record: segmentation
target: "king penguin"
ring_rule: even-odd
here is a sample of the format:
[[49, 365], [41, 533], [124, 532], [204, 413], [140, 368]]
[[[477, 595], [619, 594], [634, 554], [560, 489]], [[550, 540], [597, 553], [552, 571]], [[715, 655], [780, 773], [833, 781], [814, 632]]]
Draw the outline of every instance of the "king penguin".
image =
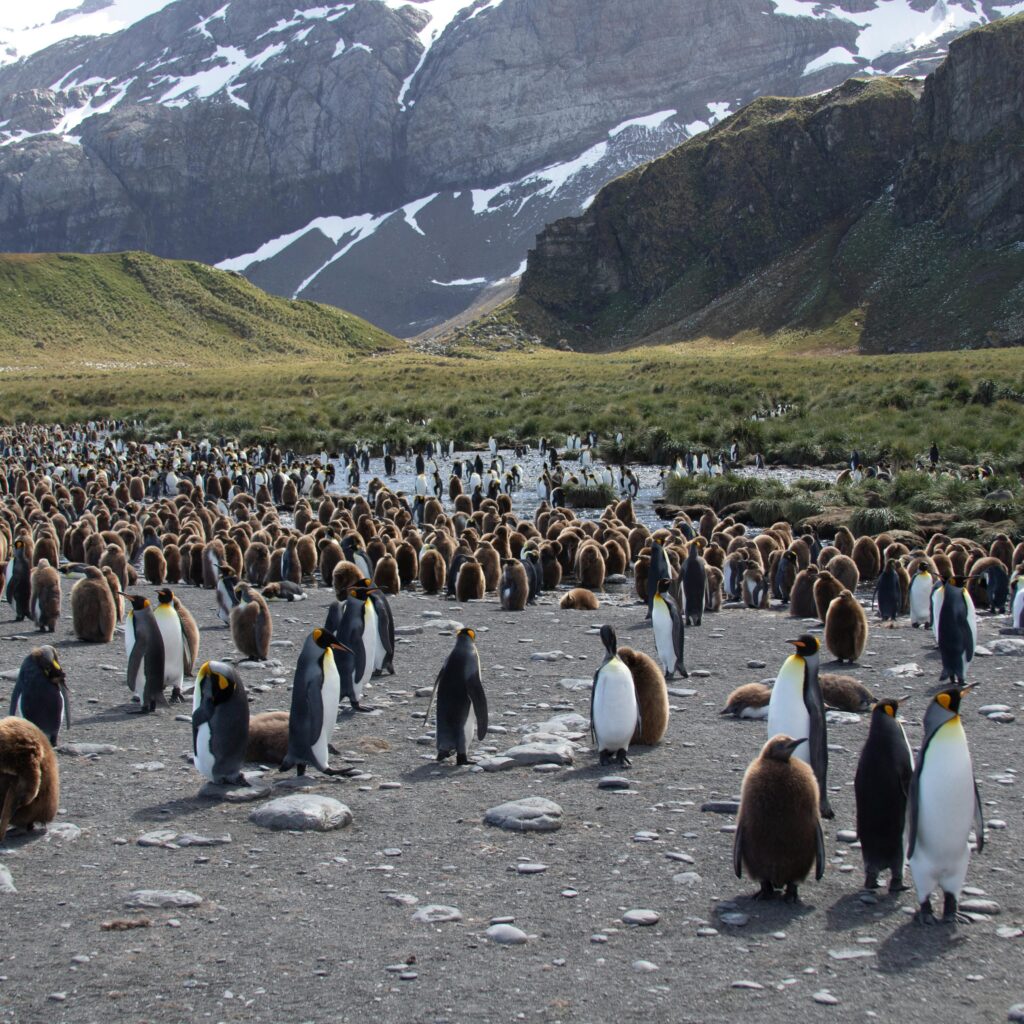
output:
[[436, 697], [436, 735], [437, 761], [444, 761], [455, 752], [457, 765], [468, 765], [468, 747], [474, 732], [479, 742], [485, 738], [488, 726], [488, 706], [481, 679], [479, 654], [475, 645], [476, 632], [468, 627], [458, 631], [455, 647], [446, 659], [435, 681], [434, 690]]
[[648, 568], [647, 607], [647, 619], [652, 618], [655, 589], [657, 582], [663, 578], [672, 578], [672, 573], [664, 549], [660, 543], [654, 542], [651, 546], [650, 563]]
[[234, 666], [218, 661], [204, 663], [197, 674], [193, 702], [192, 724], [195, 765], [200, 774], [215, 784], [230, 785], [248, 785], [241, 770], [247, 748], [250, 716], [248, 700], [242, 680]]
[[652, 607], [652, 624], [658, 657], [664, 671], [666, 680], [671, 680], [676, 671], [683, 679], [688, 677], [684, 659], [685, 641], [685, 629], [682, 616], [677, 604], [670, 594], [671, 580], [666, 577], [657, 580]]
[[824, 703], [819, 681], [819, 641], [813, 635], [803, 634], [798, 639], [785, 641], [794, 645], [796, 651], [786, 659], [777, 676], [769, 704], [767, 723], [768, 739], [779, 734], [805, 738], [795, 749], [795, 756], [810, 764], [819, 787], [821, 817], [828, 819], [835, 817], [827, 795], [828, 748]]
[[911, 582], [909, 593], [910, 614], [912, 627], [917, 628], [923, 625], [927, 627], [931, 625], [933, 577], [926, 564], [922, 562], [919, 566]]
[[929, 705], [924, 718], [924, 736], [910, 788], [908, 826], [908, 859], [919, 901], [918, 923], [935, 924], [930, 895], [938, 887], [944, 892], [943, 923], [952, 924], [963, 919], [958, 910], [958, 903], [966, 875], [970, 856], [969, 833], [974, 827], [979, 853], [984, 845], [984, 821], [970, 754], [959, 712], [963, 695], [969, 687], [940, 690]]
[[219, 568], [219, 578], [216, 591], [217, 607], [217, 617], [230, 629], [230, 619], [231, 611], [239, 602], [236, 592], [239, 581], [229, 566], [221, 564]]
[[865, 871], [865, 889], [871, 890], [879, 888], [878, 876], [881, 871], [890, 870], [889, 893], [896, 893], [907, 889], [903, 882], [904, 864], [904, 831], [908, 795], [913, 772], [913, 756], [905, 732], [897, 717], [900, 702], [895, 699], [884, 699], [875, 704], [871, 716], [868, 735], [860, 755], [854, 781], [858, 835], [861, 845]]
[[591, 731], [598, 749], [601, 765], [607, 765], [614, 759], [620, 766], [630, 766], [628, 755], [629, 744], [639, 724], [639, 711], [632, 673], [617, 654], [617, 637], [613, 627], [606, 624], [601, 627], [600, 634], [606, 653], [605, 659], [595, 674], [591, 696]]
[[941, 681], [949, 680], [956, 685], [965, 685], [968, 667], [974, 656], [976, 644], [976, 615], [973, 602], [965, 587], [958, 585], [958, 581], [950, 580], [942, 589], [942, 600], [938, 614], [937, 639], [942, 661]]
[[50, 741], [56, 747], [62, 719], [70, 729], [70, 703], [65, 674], [59, 663], [56, 649], [49, 645], [45, 645], [31, 651], [22, 662], [11, 697], [9, 714], [31, 721]]
[[350, 651], [327, 631], [317, 628], [307, 638], [298, 659], [294, 677], [289, 718], [289, 736], [288, 751], [280, 767], [282, 772], [295, 767], [298, 775], [303, 775], [307, 765], [312, 765], [325, 774], [336, 774], [329, 766], [329, 741], [336, 723], [341, 690], [340, 676], [335, 663], [335, 654]]
[[160, 631], [163, 649], [163, 665], [164, 687], [171, 687], [170, 703], [183, 703], [182, 688], [184, 677], [192, 674], [191, 650], [184, 633], [183, 623], [174, 605], [174, 594], [169, 588], [163, 588], [157, 592], [158, 604], [153, 613]]
[[140, 595], [125, 595], [133, 606], [126, 623], [125, 635], [128, 660], [126, 679], [128, 687], [141, 704], [141, 714], [155, 711], [158, 697], [162, 701], [165, 682], [164, 671], [164, 654], [161, 630], [148, 599]]

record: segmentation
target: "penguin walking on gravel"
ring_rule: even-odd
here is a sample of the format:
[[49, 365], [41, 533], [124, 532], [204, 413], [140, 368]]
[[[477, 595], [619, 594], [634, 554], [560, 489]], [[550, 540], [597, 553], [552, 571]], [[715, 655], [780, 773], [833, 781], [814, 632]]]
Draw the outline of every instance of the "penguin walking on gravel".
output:
[[893, 894], [904, 891], [904, 833], [908, 797], [913, 773], [913, 756], [907, 737], [897, 717], [900, 704], [899, 700], [887, 698], [876, 703], [872, 711], [868, 735], [860, 755], [854, 781], [857, 828], [865, 870], [865, 889], [871, 890], [879, 888], [878, 876], [881, 871], [890, 870], [889, 892]]
[[663, 578], [672, 578], [672, 573], [664, 549], [660, 543], [654, 542], [651, 546], [650, 562], [647, 577], [648, 581], [647, 592], [647, 619], [652, 618], [656, 583]]
[[17, 622], [23, 621], [29, 614], [31, 591], [31, 566], [25, 551], [25, 542], [20, 538], [15, 541], [13, 554], [7, 568], [5, 591], [6, 600], [14, 607]]
[[680, 610], [670, 592], [671, 580], [666, 577], [657, 580], [652, 607], [652, 624], [657, 653], [667, 680], [671, 680], [676, 671], [683, 679], [688, 677], [684, 659], [685, 643], [685, 628]]
[[966, 920], [957, 910], [970, 859], [969, 834], [974, 827], [979, 854], [984, 847], [984, 821], [970, 754], [960, 715], [962, 696], [973, 687], [944, 689], [936, 694], [927, 709], [924, 720], [924, 736], [910, 788], [908, 823], [908, 859], [919, 902], [917, 921], [922, 924], [937, 923], [931, 905], [931, 893], [939, 887], [944, 895], [942, 924], [952, 924]]
[[933, 577], [926, 564], [921, 562], [910, 583], [909, 598], [911, 624], [914, 629], [921, 626], [930, 627], [932, 615], [932, 592], [934, 584]]
[[239, 602], [236, 592], [239, 582], [238, 578], [234, 575], [230, 566], [223, 565], [219, 567], [219, 578], [216, 590], [217, 610], [217, 617], [230, 629], [231, 611]]
[[606, 765], [614, 761], [622, 766], [629, 766], [628, 750], [630, 742], [639, 724], [639, 710], [632, 673], [617, 654], [617, 637], [613, 627], [606, 624], [601, 627], [600, 636], [606, 652], [605, 659], [595, 674], [591, 696], [591, 732], [598, 750], [601, 765]]
[[877, 581], [873, 597], [877, 604], [879, 618], [884, 622], [895, 622], [901, 612], [903, 603], [903, 594], [895, 560], [889, 559]]
[[250, 712], [245, 687], [237, 670], [231, 665], [219, 661], [205, 662], [197, 674], [193, 701], [192, 724], [194, 763], [200, 774], [215, 784], [243, 786], [248, 784], [241, 770], [245, 760], [248, 741]]
[[141, 705], [140, 713], [154, 713], [158, 699], [164, 703], [164, 650], [161, 630], [148, 599], [141, 595], [126, 595], [132, 606], [126, 621], [125, 636], [128, 661], [126, 680], [129, 689]]
[[820, 880], [824, 872], [825, 849], [819, 814], [819, 791], [813, 772], [803, 761], [792, 756], [804, 739], [780, 734], [771, 737], [748, 768], [743, 780], [733, 851], [733, 865], [736, 876], [742, 879], [744, 868], [750, 877], [760, 882], [760, 889], [752, 898], [766, 900], [775, 898], [777, 888], [784, 888], [785, 902], [799, 902], [798, 885], [805, 880], [813, 867], [816, 880]]
[[[474, 734], [479, 742], [485, 738], [488, 726], [488, 705], [481, 679], [479, 655], [475, 643], [476, 632], [470, 628], [463, 628], [458, 632], [454, 649], [447, 657], [435, 681], [432, 699], [436, 699], [436, 737], [437, 761], [442, 762], [455, 753], [458, 766], [468, 764], [468, 746]], [[427, 714], [429, 719], [430, 708], [428, 704]]]
[[312, 765], [325, 774], [344, 774], [329, 768], [329, 743], [336, 723], [341, 690], [340, 676], [335, 662], [336, 654], [351, 651], [327, 631], [317, 628], [307, 638], [299, 655], [294, 676], [288, 726], [288, 751], [279, 769], [283, 772], [295, 767], [298, 775], [304, 775], [307, 765]]
[[684, 612], [686, 625], [700, 626], [706, 601], [707, 579], [706, 567], [700, 552], [704, 538], [696, 538], [691, 542], [689, 553], [681, 568], [680, 575], [684, 597]]
[[964, 686], [969, 665], [974, 656], [976, 645], [976, 615], [972, 599], [965, 588], [950, 580], [942, 589], [942, 599], [938, 614], [938, 644], [942, 662], [940, 681], [950, 680], [954, 685]]
[[380, 676], [386, 673], [394, 675], [393, 661], [395, 644], [394, 621], [390, 604], [383, 592], [370, 578], [364, 578], [361, 582], [376, 615], [377, 631], [372, 676]]
[[59, 663], [56, 650], [49, 644], [32, 650], [23, 661], [11, 696], [9, 714], [32, 722], [56, 747], [62, 720], [71, 728], [70, 703], [65, 674]]
[[174, 594], [169, 588], [163, 588], [157, 592], [158, 603], [153, 613], [159, 627], [163, 649], [163, 663], [164, 687], [171, 687], [170, 703], [183, 703], [182, 687], [185, 675], [192, 675], [192, 651], [186, 635], [183, 622], [174, 604]]
[[366, 683], [372, 674], [373, 654], [367, 655], [365, 609], [366, 601], [362, 584], [350, 588], [344, 602], [334, 602], [329, 609], [325, 624], [326, 632], [337, 639], [343, 649], [335, 652], [334, 662], [340, 677], [340, 696], [348, 699], [354, 711], [368, 713], [374, 709], [361, 703]]
[[820, 643], [812, 634], [803, 634], [798, 639], [785, 641], [795, 646], [795, 652], [787, 658], [779, 672], [772, 690], [768, 711], [767, 732], [769, 738], [781, 734], [803, 738], [794, 750], [795, 756], [810, 765], [818, 784], [820, 796], [820, 813], [823, 818], [830, 819], [834, 817], [827, 793], [828, 745], [824, 703], [819, 679]]

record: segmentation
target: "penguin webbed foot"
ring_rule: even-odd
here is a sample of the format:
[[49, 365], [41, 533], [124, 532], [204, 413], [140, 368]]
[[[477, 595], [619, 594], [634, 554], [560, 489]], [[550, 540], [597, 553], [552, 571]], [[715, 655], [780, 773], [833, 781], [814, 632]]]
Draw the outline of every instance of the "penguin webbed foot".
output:
[[972, 923], [971, 918], [958, 910], [958, 899], [949, 893], [945, 893], [943, 915], [940, 921], [941, 924], [949, 926], [955, 926], [959, 924], [968, 924]]
[[626, 750], [619, 750], [615, 756], [615, 760], [617, 764], [623, 767], [630, 767], [632, 763], [627, 754]]
[[352, 708], [354, 712], [363, 713], [368, 713], [375, 710], [374, 706], [364, 705], [357, 701], [352, 701]]
[[463, 753], [457, 753], [456, 758], [456, 764], [460, 766], [468, 765], [470, 763], [467, 754]]
[[762, 880], [760, 889], [756, 892], [752, 894], [751, 899], [759, 901], [767, 901], [774, 900], [777, 894], [773, 884], [767, 880]]
[[174, 687], [168, 701], [173, 704], [184, 703], [185, 699], [179, 687]]
[[785, 903], [795, 904], [800, 902], [797, 885], [793, 882], [786, 883], [783, 899]]
[[831, 820], [835, 818], [835, 813], [828, 801], [825, 801], [820, 808], [820, 816], [824, 819]]
[[929, 926], [937, 924], [937, 919], [934, 914], [931, 904], [930, 899], [925, 899], [920, 905], [918, 910], [914, 916], [915, 923], [922, 926]]
[[450, 750], [438, 750], [436, 758], [436, 762], [441, 763], [447, 760], [451, 755], [454, 752]]
[[876, 890], [880, 888], [880, 885], [877, 872], [868, 872], [865, 876], [865, 880], [863, 888], [866, 890]]
[[612, 755], [608, 751], [602, 750], [599, 756], [599, 762], [601, 766], [606, 766], [610, 764], [612, 759]]

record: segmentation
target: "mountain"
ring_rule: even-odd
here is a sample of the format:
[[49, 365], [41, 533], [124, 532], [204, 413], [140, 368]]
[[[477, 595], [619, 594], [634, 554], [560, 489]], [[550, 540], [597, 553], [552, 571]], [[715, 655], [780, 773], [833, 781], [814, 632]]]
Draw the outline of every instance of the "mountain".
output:
[[0, 244], [9, 251], [144, 249], [163, 256], [214, 262], [282, 295], [319, 300], [348, 308], [397, 334], [411, 336], [462, 311], [519, 272], [534, 236], [546, 223], [584, 210], [603, 184], [704, 131], [761, 95], [812, 95], [858, 75], [920, 74], [936, 66], [957, 34], [1024, 8], [995, 0], [495, 0], [326, 0], [310, 8], [278, 0], [37, 0], [0, 13]]
[[710, 131], [606, 186], [583, 215], [553, 223], [538, 237], [519, 288], [519, 309], [547, 318], [543, 332], [585, 348], [606, 348], [636, 342], [801, 330], [873, 351], [1024, 345], [1024, 14], [968, 32], [951, 44], [948, 57], [923, 83], [901, 78], [852, 79], [828, 93], [808, 98], [761, 98]]
[[64, 370], [170, 366], [204, 367], [288, 361], [339, 361], [351, 356], [405, 348], [404, 344], [362, 320], [335, 308], [266, 294], [240, 276], [196, 262], [171, 261], [138, 251], [106, 255], [58, 254], [0, 255], [0, 341], [7, 370], [46, 367]]

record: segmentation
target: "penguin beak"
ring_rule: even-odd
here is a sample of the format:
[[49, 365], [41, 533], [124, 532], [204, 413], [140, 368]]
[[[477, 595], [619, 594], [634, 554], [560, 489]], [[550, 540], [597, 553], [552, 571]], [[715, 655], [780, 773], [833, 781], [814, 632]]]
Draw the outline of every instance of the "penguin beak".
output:
[[981, 684], [977, 682], [972, 682], [971, 684], [967, 684], [960, 688], [960, 693], [964, 694], [974, 689]]
[[352, 653], [351, 648], [339, 642], [334, 642], [329, 645], [332, 650], [336, 650], [340, 652], [347, 653]]
[[807, 742], [806, 738], [801, 739], [791, 739], [787, 746], [791, 753], [797, 749], [802, 743]]
[[788, 639], [784, 642], [794, 646], [799, 649], [803, 648], [804, 644], [803, 640], [793, 639]]

